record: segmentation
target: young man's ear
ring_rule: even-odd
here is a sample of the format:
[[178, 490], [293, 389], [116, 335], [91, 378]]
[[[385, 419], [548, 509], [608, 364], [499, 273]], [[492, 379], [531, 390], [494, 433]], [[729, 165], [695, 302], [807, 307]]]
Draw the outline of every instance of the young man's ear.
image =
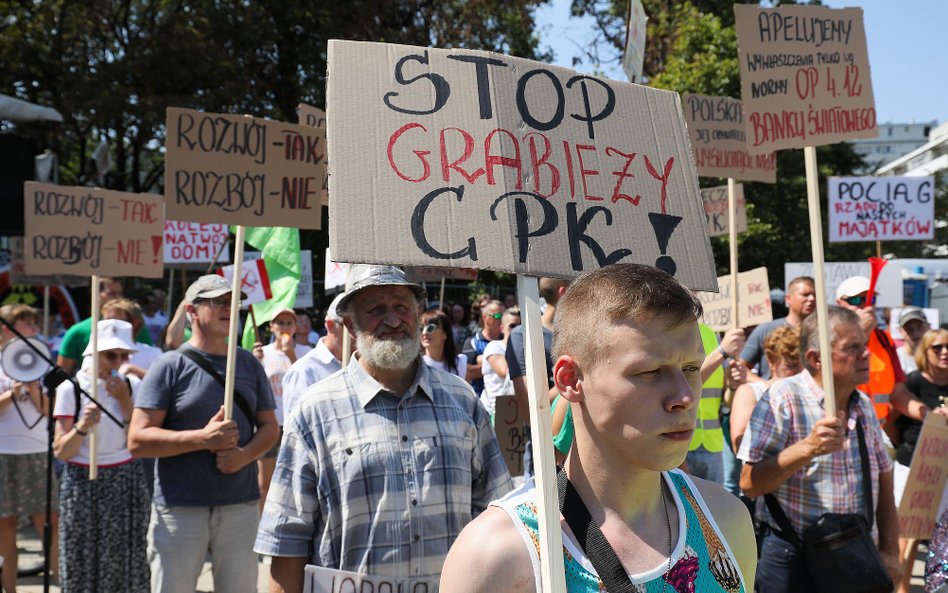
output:
[[584, 398], [582, 383], [582, 371], [573, 357], [568, 355], [562, 355], [554, 364], [553, 373], [555, 385], [560, 394], [567, 400], [573, 403], [583, 402]]

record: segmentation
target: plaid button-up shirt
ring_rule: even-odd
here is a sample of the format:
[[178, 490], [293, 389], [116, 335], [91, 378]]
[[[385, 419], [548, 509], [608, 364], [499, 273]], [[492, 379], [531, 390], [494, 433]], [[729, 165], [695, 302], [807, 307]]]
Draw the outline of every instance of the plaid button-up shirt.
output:
[[[866, 502], [863, 495], [861, 460], [855, 421], [861, 422], [865, 435], [870, 467], [873, 502], [873, 518], [879, 501], [878, 478], [880, 473], [891, 472], [892, 464], [884, 448], [881, 430], [871, 403], [865, 394], [858, 392], [851, 400], [848, 407], [847, 438], [841, 451], [816, 457], [788, 479], [773, 493], [799, 536], [825, 512], [865, 514]], [[750, 423], [750, 437], [743, 440], [737, 456], [744, 462], [753, 464], [774, 456], [785, 449], [809, 436], [816, 422], [825, 416], [824, 393], [807, 370], [774, 383], [755, 407]], [[764, 517], [773, 528], [779, 528], [766, 508], [761, 506]], [[873, 534], [878, 531], [873, 521]]]
[[278, 556], [306, 556], [316, 565], [376, 575], [431, 580], [429, 590], [436, 590], [445, 555], [463, 527], [492, 501], [510, 491], [513, 486], [487, 414], [467, 383], [455, 376], [429, 368], [418, 359], [418, 371], [411, 387], [401, 397], [384, 390], [354, 358], [347, 367], [310, 388], [285, 424], [285, 433], [255, 545], [257, 553]]

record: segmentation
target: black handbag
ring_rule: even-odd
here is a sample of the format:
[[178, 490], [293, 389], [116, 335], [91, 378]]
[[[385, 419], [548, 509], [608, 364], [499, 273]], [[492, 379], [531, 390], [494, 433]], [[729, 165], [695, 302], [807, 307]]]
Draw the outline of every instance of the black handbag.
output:
[[856, 421], [861, 459], [863, 492], [866, 503], [866, 514], [824, 513], [816, 523], [805, 530], [801, 542], [776, 498], [771, 494], [764, 495], [767, 507], [782, 533], [789, 537], [803, 553], [811, 577], [817, 588], [818, 593], [890, 593], [895, 586], [876, 548], [871, 536], [874, 512], [872, 495], [870, 466], [864, 432], [861, 421]]

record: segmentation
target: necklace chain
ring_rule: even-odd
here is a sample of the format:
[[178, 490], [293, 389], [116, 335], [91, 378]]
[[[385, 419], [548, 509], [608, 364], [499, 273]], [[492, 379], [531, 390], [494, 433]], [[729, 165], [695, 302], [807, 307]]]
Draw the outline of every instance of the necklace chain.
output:
[[660, 490], [662, 503], [666, 521], [668, 537], [668, 564], [666, 573], [663, 579], [663, 584], [662, 591], [665, 592], [669, 576], [672, 566], [672, 558], [673, 554], [672, 545], [672, 532], [668, 508], [666, 501], [665, 490], [665, 484], [663, 483], [663, 479], [660, 474]]

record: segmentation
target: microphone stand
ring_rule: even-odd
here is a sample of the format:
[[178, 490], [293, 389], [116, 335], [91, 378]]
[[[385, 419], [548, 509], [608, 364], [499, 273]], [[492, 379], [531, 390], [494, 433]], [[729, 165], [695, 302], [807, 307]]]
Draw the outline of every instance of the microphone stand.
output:
[[[120, 421], [87, 392], [80, 387], [77, 380], [69, 375], [51, 359], [49, 355], [38, 348], [9, 322], [0, 317], [0, 322], [10, 330], [15, 336], [21, 340], [37, 355], [49, 364], [50, 368], [43, 378], [43, 384], [47, 390], [48, 406], [45, 415], [47, 419], [46, 497], [44, 526], [42, 535], [44, 556], [43, 563], [43, 593], [50, 593], [50, 550], [52, 543], [52, 525], [51, 521], [52, 507], [52, 478], [53, 458], [54, 424], [52, 420], [56, 391], [59, 385], [67, 380], [72, 383], [77, 393], [84, 395], [99, 407], [101, 411], [120, 427], [124, 429], [124, 423]], [[92, 329], [97, 332], [97, 327]]]

